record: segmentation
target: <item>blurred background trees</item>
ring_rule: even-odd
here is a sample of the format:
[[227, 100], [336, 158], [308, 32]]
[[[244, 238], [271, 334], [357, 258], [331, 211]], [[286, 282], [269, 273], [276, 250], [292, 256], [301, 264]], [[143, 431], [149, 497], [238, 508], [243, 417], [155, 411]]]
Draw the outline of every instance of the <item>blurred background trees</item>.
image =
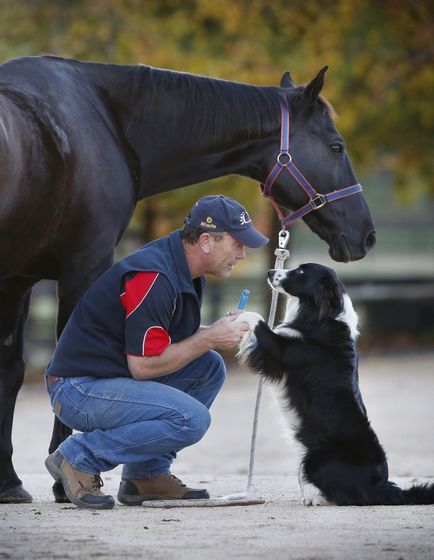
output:
[[[434, 194], [434, 105], [432, 98], [434, 87], [434, 2], [406, 0], [272, 0], [56, 0], [0, 0], [0, 62], [18, 56], [48, 53], [80, 59], [127, 64], [144, 64], [258, 84], [277, 84], [284, 70], [289, 67], [297, 83], [307, 83], [324, 63], [330, 65], [325, 94], [336, 108], [339, 116], [338, 125], [350, 146], [352, 158], [359, 173], [391, 172], [394, 196], [408, 205], [424, 194]], [[233, 191], [239, 185], [233, 180], [220, 183]], [[192, 191], [191, 200], [198, 194]]]
[[[307, 83], [324, 64], [329, 65], [324, 94], [338, 112], [337, 126], [345, 138], [359, 179], [365, 185], [365, 193], [377, 223], [379, 242], [375, 251], [360, 263], [337, 267], [327, 259], [325, 246], [302, 225], [297, 225], [292, 231], [297, 247], [294, 262], [310, 259], [333, 265], [347, 278], [421, 280], [434, 277], [434, 0], [284, 0], [38, 0], [0, 0], [0, 62], [19, 56], [49, 53], [60, 56], [122, 64], [143, 64], [261, 85], [278, 84], [284, 70], [289, 69], [298, 84]], [[260, 197], [256, 185], [242, 177], [227, 177], [216, 181], [152, 197], [139, 204], [130, 228], [125, 251], [178, 226], [188, 208], [198, 197], [211, 192], [220, 192], [240, 199], [259, 220], [263, 228], [271, 231], [276, 222], [270, 205]], [[258, 274], [264, 263], [255, 259], [248, 273]]]

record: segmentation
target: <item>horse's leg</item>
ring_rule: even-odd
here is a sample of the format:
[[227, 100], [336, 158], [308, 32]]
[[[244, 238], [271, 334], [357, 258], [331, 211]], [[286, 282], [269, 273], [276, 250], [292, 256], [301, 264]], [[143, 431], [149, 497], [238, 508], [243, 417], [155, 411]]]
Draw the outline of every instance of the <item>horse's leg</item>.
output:
[[[79, 298], [84, 292], [102, 272], [111, 266], [113, 259], [112, 252], [110, 255], [100, 262], [98, 266], [87, 273], [78, 267], [68, 267], [68, 271], [61, 275], [58, 280], [58, 294], [59, 298], [57, 324], [57, 338], [59, 338]], [[72, 432], [70, 428], [66, 426], [55, 416], [52, 437], [49, 448], [49, 453], [53, 453], [58, 447]], [[64, 491], [63, 485], [59, 482], [55, 482], [52, 488], [56, 503], [70, 502]]]
[[28, 314], [32, 281], [19, 279], [15, 279], [5, 282], [0, 282], [0, 421], [0, 503], [27, 503], [32, 501], [32, 497], [24, 488], [14, 469], [12, 462], [12, 455], [13, 449], [11, 436], [12, 432], [13, 417], [17, 395], [23, 383], [25, 366], [23, 358], [23, 347], [24, 329]]

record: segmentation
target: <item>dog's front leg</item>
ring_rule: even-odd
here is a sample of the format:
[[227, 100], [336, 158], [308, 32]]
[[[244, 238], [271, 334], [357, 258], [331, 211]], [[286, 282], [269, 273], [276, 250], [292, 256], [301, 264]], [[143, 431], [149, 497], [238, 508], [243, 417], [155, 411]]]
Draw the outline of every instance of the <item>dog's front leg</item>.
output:
[[243, 339], [238, 356], [241, 362], [245, 364], [254, 371], [264, 374], [271, 379], [280, 380], [282, 377], [284, 368], [280, 362], [280, 358], [282, 349], [281, 346], [285, 342], [283, 338], [275, 334], [267, 325], [263, 320], [260, 320], [254, 329]]
[[237, 358], [243, 363], [247, 362], [248, 357], [253, 351], [257, 345], [257, 340], [254, 331], [256, 327], [260, 321], [264, 321], [263, 317], [259, 314], [254, 312], [245, 312], [237, 317], [236, 322], [245, 322], [249, 324], [250, 330], [246, 332], [240, 344], [238, 353], [237, 354]]

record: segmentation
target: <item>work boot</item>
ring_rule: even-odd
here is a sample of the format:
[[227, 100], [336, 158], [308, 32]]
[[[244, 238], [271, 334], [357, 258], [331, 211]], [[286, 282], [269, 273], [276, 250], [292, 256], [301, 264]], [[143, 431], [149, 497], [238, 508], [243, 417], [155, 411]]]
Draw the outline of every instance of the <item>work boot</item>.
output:
[[117, 498], [122, 504], [129, 505], [141, 505], [143, 501], [154, 500], [174, 500], [197, 499], [209, 499], [209, 493], [204, 489], [193, 489], [186, 486], [181, 480], [169, 473], [165, 473], [154, 477], [143, 479], [121, 480]]
[[76, 469], [69, 463], [64, 458], [58, 450], [48, 456], [45, 462], [46, 468], [54, 479], [62, 483], [66, 494], [71, 502], [81, 508], [94, 509], [110, 509], [114, 507], [114, 501], [113, 497], [102, 493], [100, 489], [103, 485], [100, 475], [83, 472]]

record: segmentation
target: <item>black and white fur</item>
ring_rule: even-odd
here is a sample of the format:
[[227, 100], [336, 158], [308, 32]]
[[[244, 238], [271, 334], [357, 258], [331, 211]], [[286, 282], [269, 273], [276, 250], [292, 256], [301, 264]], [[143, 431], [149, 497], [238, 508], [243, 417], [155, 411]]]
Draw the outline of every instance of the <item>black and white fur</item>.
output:
[[319, 505], [330, 502], [339, 505], [393, 505], [434, 503], [434, 485], [422, 484], [403, 490], [388, 480], [388, 467], [385, 453], [370, 425], [358, 386], [357, 317], [348, 294], [332, 269], [316, 264], [307, 263], [294, 270], [269, 270], [268, 281], [272, 288], [288, 296], [285, 321], [272, 331], [258, 314], [244, 313], [237, 319], [249, 322], [252, 328], [241, 343], [239, 358], [252, 369], [269, 379], [283, 384], [285, 399], [298, 417], [295, 436], [305, 449], [301, 467], [304, 481], [312, 484], [321, 492], [317, 497], [303, 500], [306, 505]]

